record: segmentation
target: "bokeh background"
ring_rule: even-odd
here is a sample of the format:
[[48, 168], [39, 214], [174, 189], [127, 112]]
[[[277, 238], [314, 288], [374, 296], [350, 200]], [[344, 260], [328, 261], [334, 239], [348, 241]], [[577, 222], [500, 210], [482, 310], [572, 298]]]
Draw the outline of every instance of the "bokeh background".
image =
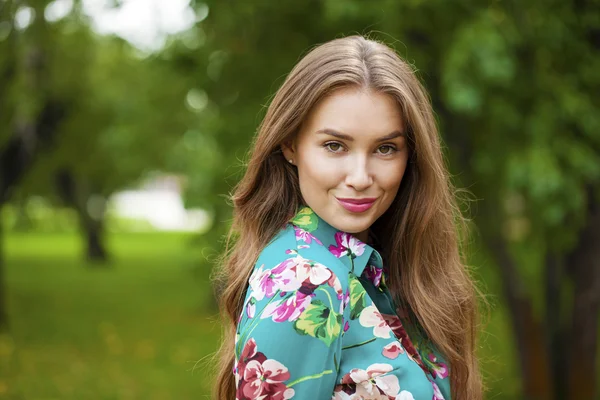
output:
[[491, 399], [599, 399], [598, 321], [600, 298], [600, 2], [596, 0], [305, 0], [301, 1], [239, 0], [1, 0], [0, 5], [0, 381], [0, 399], [176, 399], [208, 398], [213, 363], [209, 359], [219, 343], [220, 325], [210, 278], [230, 223], [231, 209], [227, 196], [241, 175], [251, 139], [270, 99], [294, 64], [314, 45], [343, 35], [364, 34], [392, 45], [417, 70], [432, 99], [455, 184], [469, 192], [463, 211], [473, 220], [468, 259], [491, 307], [481, 329], [480, 356]]

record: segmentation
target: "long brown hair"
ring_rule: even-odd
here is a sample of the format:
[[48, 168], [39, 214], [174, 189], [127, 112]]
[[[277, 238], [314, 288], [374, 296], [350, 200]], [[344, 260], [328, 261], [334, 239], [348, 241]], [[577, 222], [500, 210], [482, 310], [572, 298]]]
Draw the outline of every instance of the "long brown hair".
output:
[[406, 304], [427, 336], [445, 356], [450, 366], [451, 391], [453, 399], [482, 399], [482, 384], [475, 350], [478, 323], [477, 290], [461, 258], [460, 241], [464, 220], [456, 204], [455, 195], [443, 157], [438, 133], [429, 99], [410, 66], [386, 45], [360, 36], [351, 36], [330, 41], [313, 49], [293, 69], [273, 99], [255, 137], [245, 174], [235, 189], [233, 196], [234, 217], [225, 252], [215, 277], [216, 283], [220, 289], [220, 306], [224, 327], [224, 339], [216, 357], [219, 366], [214, 392], [218, 400], [235, 398], [233, 367], [236, 323], [241, 312], [248, 279], [260, 252], [293, 215], [301, 201], [297, 172], [284, 158], [279, 146], [294, 137], [309, 112], [320, 99], [343, 87], [357, 86], [388, 94], [397, 100], [406, 122], [411, 156], [398, 194], [390, 208], [370, 229], [380, 239], [382, 252], [390, 271], [389, 288], [399, 304]]

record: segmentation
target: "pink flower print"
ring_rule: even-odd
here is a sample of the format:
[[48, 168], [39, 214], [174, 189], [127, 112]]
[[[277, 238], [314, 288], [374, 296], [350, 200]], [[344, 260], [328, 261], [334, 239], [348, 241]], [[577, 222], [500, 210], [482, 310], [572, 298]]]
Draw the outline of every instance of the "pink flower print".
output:
[[375, 287], [379, 287], [381, 281], [383, 270], [373, 265], [367, 265], [363, 273], [367, 279], [372, 282]]
[[343, 291], [340, 281], [334, 273], [332, 273], [331, 276], [327, 282], [327, 284], [335, 290], [337, 295], [337, 298], [341, 300], [342, 299]]
[[448, 368], [446, 364], [442, 362], [438, 362], [437, 358], [432, 351], [427, 355], [427, 358], [431, 367], [431, 373], [434, 378], [438, 377], [441, 379], [445, 379], [448, 375]]
[[383, 317], [386, 322], [393, 332], [395, 332], [402, 328], [402, 324], [399, 318], [395, 315], [386, 314], [382, 314]]
[[307, 231], [303, 229], [296, 226], [294, 226], [296, 240], [299, 241], [303, 241], [307, 244], [311, 244], [313, 240], [317, 243], [321, 245], [322, 245], [322, 242], [316, 237]]
[[237, 388], [239, 384], [240, 378], [240, 376], [238, 372], [237, 360], [235, 360], [233, 369], [233, 373], [235, 381], [235, 387]]
[[382, 315], [373, 304], [364, 309], [361, 313], [359, 317], [359, 321], [361, 325], [368, 328], [373, 326], [373, 333], [376, 337], [383, 338], [390, 338], [391, 329], [387, 324]]
[[369, 366], [367, 370], [357, 369], [353, 369], [342, 378], [342, 384], [356, 384], [356, 391], [353, 398], [366, 399], [378, 399], [382, 395], [395, 397], [400, 390], [398, 378], [394, 374], [389, 374], [393, 369], [392, 365], [381, 363], [377, 363]]
[[[238, 361], [237, 357], [235, 358], [234, 359], [234, 364], [232, 370], [233, 375], [234, 373], [235, 382], [235, 386], [237, 387], [239, 382], [238, 365]], [[236, 333], [234, 341], [234, 348], [238, 349], [237, 348], [237, 344], [239, 340], [239, 333]]]
[[302, 285], [302, 280], [298, 280], [297, 275], [295, 268], [299, 258], [302, 259], [302, 258], [298, 256], [293, 258], [288, 259], [282, 262], [272, 269], [270, 278], [274, 280], [277, 288], [282, 291], [290, 291], [297, 290]]
[[343, 302], [345, 308], [349, 303], [350, 301], [350, 290], [348, 287], [345, 294], [344, 293]]
[[284, 400], [292, 398], [294, 394], [294, 389], [288, 388], [283, 382], [290, 378], [290, 374], [288, 370], [284, 365], [273, 359], [269, 359], [261, 363], [255, 360], [250, 361], [245, 367], [242, 384], [240, 388], [242, 396], [240, 400], [247, 399]]
[[364, 252], [365, 244], [350, 234], [343, 232], [339, 231], [335, 233], [335, 238], [337, 246], [333, 245], [329, 245], [329, 251], [333, 254], [338, 258], [340, 258], [346, 255], [350, 256], [352, 258], [362, 255]]
[[296, 273], [297, 281], [300, 282], [308, 281], [312, 284], [317, 286], [322, 284], [330, 279], [333, 274], [328, 268], [323, 265], [319, 263], [313, 262], [299, 257], [298, 263], [296, 266]]
[[250, 317], [250, 319], [254, 318], [256, 310], [256, 305], [255, 307], [256, 301], [253, 297], [250, 297], [247, 303], [246, 308], [246, 313], [249, 319]]
[[267, 279], [270, 274], [270, 269], [264, 270], [264, 263], [259, 268], [254, 270], [251, 275], [249, 279], [249, 285], [252, 290], [253, 296], [257, 300], [259, 301], [263, 299], [267, 291], [271, 291], [272, 287], [266, 284], [265, 280]]
[[433, 387], [434, 393], [432, 400], [444, 400], [443, 394], [441, 392], [438, 386], [435, 382], [431, 381]]
[[416, 349], [413, 345], [410, 339], [399, 318], [395, 315], [383, 314], [383, 317], [386, 321], [388, 325], [392, 330], [395, 335], [399, 340], [407, 352], [408, 358], [412, 360], [418, 364], [426, 373], [427, 369], [423, 363]]
[[254, 339], [250, 338], [246, 343], [240, 355], [237, 366], [238, 372], [242, 375], [247, 363], [252, 360], [257, 360], [260, 362], [267, 360], [263, 353], [258, 352], [256, 343]]
[[289, 379], [290, 375], [287, 368], [276, 360], [268, 359], [262, 352], [258, 352], [256, 343], [254, 339], [250, 338], [245, 345], [239, 358], [234, 365], [234, 369], [236, 385], [236, 399], [243, 400], [265, 399], [276, 400], [283, 400], [290, 399], [294, 394], [294, 390], [286, 387], [283, 382]]
[[350, 290], [348, 287], [345, 293], [342, 292], [341, 295], [338, 295], [338, 299], [342, 300], [340, 303], [340, 308], [338, 313], [343, 314], [345, 309], [348, 305], [350, 301]]
[[382, 355], [390, 359], [396, 359], [400, 354], [404, 354], [404, 350], [401, 345], [399, 341], [395, 341], [390, 343], [383, 348]]
[[263, 270], [264, 264], [254, 271], [249, 280], [249, 284], [252, 290], [253, 296], [258, 302], [265, 297], [269, 298], [273, 297], [278, 290], [287, 291], [297, 290], [301, 284], [296, 278], [296, 274], [294, 270], [295, 258], [291, 258], [284, 261], [272, 269]]
[[311, 303], [311, 296], [298, 291], [287, 298], [269, 303], [265, 308], [261, 316], [261, 319], [272, 317], [273, 322], [296, 321], [300, 315]]

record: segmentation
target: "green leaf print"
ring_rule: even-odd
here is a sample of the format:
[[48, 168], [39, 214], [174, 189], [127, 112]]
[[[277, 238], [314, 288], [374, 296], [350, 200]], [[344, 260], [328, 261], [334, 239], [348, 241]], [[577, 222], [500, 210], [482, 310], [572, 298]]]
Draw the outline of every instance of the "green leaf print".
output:
[[321, 300], [315, 300], [308, 306], [294, 323], [294, 327], [297, 332], [304, 335], [309, 335], [322, 341], [329, 347], [340, 334], [342, 321], [342, 315], [337, 313], [329, 308]]
[[365, 309], [366, 305], [366, 292], [364, 288], [354, 273], [350, 273], [349, 276], [350, 302], [350, 319], [354, 320], [360, 316], [361, 312]]
[[295, 225], [308, 232], [312, 232], [316, 230], [318, 225], [318, 221], [319, 221], [317, 216], [311, 208], [307, 207], [303, 207], [296, 215], [291, 221]]

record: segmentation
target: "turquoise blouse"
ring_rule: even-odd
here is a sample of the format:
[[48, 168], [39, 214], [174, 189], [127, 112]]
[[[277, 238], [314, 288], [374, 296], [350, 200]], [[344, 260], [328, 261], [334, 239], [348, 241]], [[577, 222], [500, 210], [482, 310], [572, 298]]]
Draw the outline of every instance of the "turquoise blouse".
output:
[[441, 354], [412, 328], [410, 339], [397, 315], [401, 312], [395, 306], [385, 282], [388, 272], [383, 268], [381, 256], [375, 249], [351, 235], [333, 228], [308, 207], [303, 207], [261, 252], [249, 281], [243, 309], [237, 324], [234, 373], [236, 384], [236, 400], [260, 399], [269, 400], [298, 399], [314, 400], [325, 399], [368, 399], [433, 400], [450, 399], [449, 369]]

